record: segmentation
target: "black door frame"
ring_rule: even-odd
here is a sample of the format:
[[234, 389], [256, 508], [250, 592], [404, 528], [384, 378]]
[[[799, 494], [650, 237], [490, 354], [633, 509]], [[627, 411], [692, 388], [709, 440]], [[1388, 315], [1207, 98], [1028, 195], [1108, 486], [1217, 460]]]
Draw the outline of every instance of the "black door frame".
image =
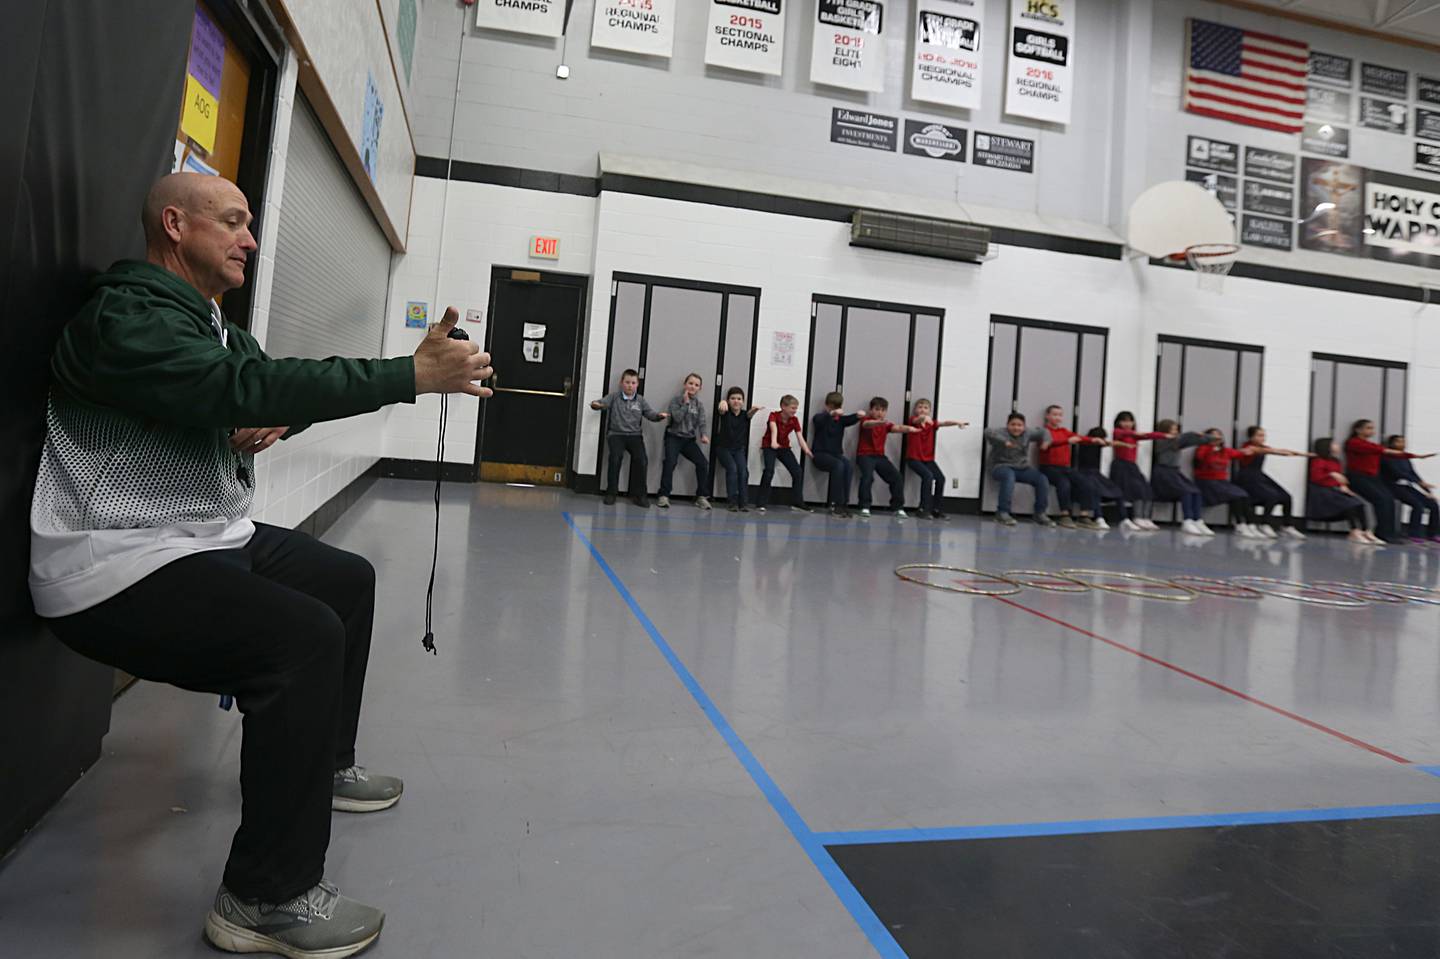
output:
[[1232, 429], [1231, 446], [1238, 446], [1240, 441], [1238, 419], [1243, 354], [1254, 353], [1260, 356], [1259, 396], [1256, 408], [1256, 425], [1263, 419], [1263, 388], [1265, 367], [1264, 362], [1265, 348], [1258, 345], [1161, 334], [1157, 336], [1154, 399], [1152, 407], [1152, 425], [1159, 412], [1162, 348], [1164, 344], [1175, 344], [1181, 346], [1180, 375], [1177, 420], [1184, 423], [1184, 394], [1186, 371], [1186, 352], [1190, 346], [1235, 351], [1235, 385], [1232, 398]]
[[[841, 307], [840, 326], [836, 367], [837, 376], [843, 376], [846, 352], [848, 313], [851, 308], [867, 309], [909, 315], [907, 345], [906, 378], [901, 421], [908, 422], [912, 401], [913, 383], [912, 378], [915, 367], [915, 345], [917, 321], [918, 316], [935, 316], [938, 321], [938, 330], [935, 361], [935, 390], [931, 397], [932, 409], [938, 409], [941, 383], [945, 314], [944, 308], [847, 297], [812, 293], [811, 304], [805, 394], [805, 416], [809, 415], [809, 401], [814, 391], [813, 375], [815, 344], [818, 321], [818, 305], [831, 305]], [[836, 388], [843, 392], [843, 380], [837, 382]], [[903, 463], [895, 465], [903, 468]]]
[[[656, 286], [721, 294], [721, 325], [717, 340], [717, 349], [712, 369], [706, 372], [707, 377], [717, 370], [722, 373], [730, 318], [730, 299], [732, 295], [752, 297], [755, 305], [751, 326], [751, 346], [746, 378], [748, 394], [753, 392], [762, 288], [692, 279], [614, 271], [611, 275], [611, 296], [608, 320], [602, 395], [611, 392], [614, 371], [611, 364], [618, 300], [618, 285], [622, 282], [645, 286], [639, 352], [635, 369], [640, 373], [639, 395], [645, 394], [652, 299], [653, 290]], [[606, 413], [602, 412], [596, 459], [596, 480], [602, 488], [604, 483]], [[711, 426], [713, 432], [718, 426], [718, 406], [724, 386], [712, 375]], [[710, 479], [713, 492], [717, 478], [712, 469]]]
[[[1104, 420], [1105, 396], [1108, 374], [1108, 350], [1109, 328], [1097, 327], [1058, 321], [1040, 320], [993, 313], [990, 318], [990, 331], [987, 343], [987, 375], [982, 430], [990, 423], [990, 389], [989, 378], [994, 358], [994, 335], [996, 323], [1017, 326], [1009, 411], [1014, 411], [1020, 371], [1024, 328], [1055, 330], [1077, 334], [1077, 345], [1075, 369], [1075, 384], [1071, 403], [1072, 417], [1071, 430], [1079, 432], [1078, 411], [1083, 367], [1085, 334], [1096, 334], [1102, 337], [1100, 397], [1100, 420]], [[983, 513], [988, 471], [986, 464], [988, 445], [982, 442], [982, 454], [978, 512]]]
[[[588, 275], [551, 271], [538, 271], [530, 267], [492, 265], [488, 297], [484, 350], [490, 352], [495, 322], [495, 303], [500, 282], [533, 282], [537, 284], [567, 287], [577, 289], [580, 295], [574, 355], [572, 359], [571, 384], [571, 411], [567, 423], [564, 469], [564, 486], [573, 487], [574, 480], [573, 456], [580, 415], [574, 401], [579, 394], [582, 357], [585, 353], [586, 331], [588, 324], [591, 279]], [[483, 451], [486, 410], [482, 400], [482, 407], [478, 419], [471, 482], [479, 482]], [[515, 273], [538, 275], [536, 280], [515, 280]]]

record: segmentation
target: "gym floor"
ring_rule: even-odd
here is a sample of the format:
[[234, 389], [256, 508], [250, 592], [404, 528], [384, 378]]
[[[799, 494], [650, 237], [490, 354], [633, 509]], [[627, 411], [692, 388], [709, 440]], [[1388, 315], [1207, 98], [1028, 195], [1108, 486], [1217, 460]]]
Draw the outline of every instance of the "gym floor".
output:
[[[437, 659], [419, 648], [433, 509], [426, 483], [378, 481], [325, 538], [370, 557], [379, 571], [377, 630], [361, 730], [361, 763], [406, 778], [406, 798], [387, 814], [336, 817], [327, 873], [346, 892], [389, 912], [373, 957], [903, 957], [1435, 956], [1440, 941], [1440, 716], [1440, 605], [1322, 608], [1280, 598], [1162, 602], [1103, 592], [975, 598], [904, 583], [892, 573], [898, 563], [926, 562], [987, 569], [1089, 567], [1158, 575], [1256, 575], [1305, 580], [1440, 582], [1440, 549], [1365, 550], [1329, 536], [1294, 544], [1037, 530], [957, 517], [945, 523], [695, 510], [686, 503], [661, 512], [548, 490], [447, 485], [436, 597]], [[205, 697], [143, 682], [117, 701], [102, 759], [0, 868], [0, 951], [7, 957], [210, 957], [199, 934], [238, 815], [239, 716]]]

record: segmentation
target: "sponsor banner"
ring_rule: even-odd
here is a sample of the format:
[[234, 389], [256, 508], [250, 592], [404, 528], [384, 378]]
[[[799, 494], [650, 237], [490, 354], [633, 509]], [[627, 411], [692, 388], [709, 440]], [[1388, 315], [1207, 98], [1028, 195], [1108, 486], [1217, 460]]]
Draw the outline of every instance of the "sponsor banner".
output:
[[1409, 72], [1401, 70], [1368, 63], [1361, 63], [1361, 92], [1401, 100], [1409, 99]]
[[539, 36], [558, 37], [563, 33], [565, 20], [566, 0], [477, 0], [475, 24], [478, 28], [500, 30]]
[[915, 49], [911, 80], [911, 96], [914, 100], [968, 109], [979, 109], [981, 93], [981, 53], [983, 4], [977, 0], [918, 0], [915, 13]]
[[1309, 57], [1309, 81], [1351, 88], [1353, 84], [1353, 59], [1311, 50]]
[[1010, 0], [1011, 16], [1005, 106], [1006, 113], [1065, 125], [1070, 122], [1073, 97], [1073, 42], [1078, 0]]
[[1440, 105], [1440, 78], [1434, 78], [1423, 75], [1417, 75], [1416, 98], [1419, 102]]
[[1363, 241], [1371, 257], [1434, 267], [1440, 265], [1440, 184], [1404, 175], [1368, 170], [1362, 204], [1364, 218]]
[[871, 92], [881, 92], [884, 86], [885, 60], [884, 30], [887, 22], [885, 3], [879, 0], [816, 0], [816, 19], [813, 38], [810, 79], [815, 83]]
[[708, 65], [780, 77], [783, 70], [785, 16], [781, 0], [711, 0], [710, 5], [705, 60]]
[[1415, 157], [1414, 166], [1417, 171], [1436, 176], [1440, 176], [1440, 145], [1417, 142], [1415, 146]]
[[896, 117], [878, 114], [842, 107], [832, 108], [831, 142], [840, 144], [894, 152], [897, 146], [898, 134], [898, 121]]
[[1350, 141], [1350, 132], [1348, 128], [1325, 123], [1306, 122], [1302, 135], [1301, 148], [1303, 152], [1334, 158], [1345, 158], [1349, 157]]
[[1405, 104], [1369, 97], [1360, 97], [1359, 126], [1404, 135], [1407, 131], [1407, 121], [1408, 109]]
[[597, 0], [590, 46], [666, 58], [672, 55], [675, 21], [675, 0]]
[[1350, 256], [1362, 255], [1360, 240], [1362, 225], [1361, 202], [1365, 170], [1357, 165], [1305, 157], [1301, 166], [1299, 246], [1304, 249]]
[[1243, 210], [1248, 213], [1255, 213], [1292, 219], [1294, 215], [1295, 192], [1292, 186], [1247, 179], [1244, 183], [1243, 200]]
[[910, 155], [923, 156], [962, 163], [966, 161], [966, 151], [967, 131], [963, 128], [933, 121], [906, 119], [903, 146], [903, 152]]
[[1320, 122], [1348, 124], [1351, 120], [1352, 95], [1347, 92], [1322, 87], [1312, 86], [1307, 89], [1307, 98], [1306, 117]]
[[1239, 173], [1239, 146], [1234, 143], [1195, 136], [1187, 136], [1186, 166], [1197, 169], [1235, 175]]
[[1187, 170], [1184, 177], [1187, 181], [1197, 183], [1214, 195], [1228, 211], [1236, 212], [1238, 204], [1238, 180], [1233, 176], [1200, 170]]
[[1440, 111], [1421, 108], [1417, 108], [1415, 118], [1415, 137], [1433, 140], [1440, 140]]
[[1242, 218], [1242, 225], [1240, 242], [1244, 245], [1255, 246], [1278, 250], [1289, 251], [1293, 248], [1291, 223], [1290, 219], [1281, 219], [1245, 214]]
[[1003, 135], [977, 133], [975, 135], [972, 163], [976, 165], [1025, 173], [1033, 173], [1035, 141]]
[[1296, 155], [1250, 147], [1245, 148], [1245, 174], [1247, 178], [1256, 177], [1283, 183], [1293, 183], [1296, 171]]

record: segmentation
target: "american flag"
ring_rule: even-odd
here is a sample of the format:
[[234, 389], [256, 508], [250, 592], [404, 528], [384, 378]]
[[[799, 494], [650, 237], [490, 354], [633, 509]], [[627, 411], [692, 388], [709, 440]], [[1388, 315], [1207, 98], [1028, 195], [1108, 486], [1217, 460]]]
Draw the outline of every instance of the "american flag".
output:
[[1189, 62], [1183, 99], [1186, 111], [1287, 133], [1299, 133], [1303, 128], [1309, 55], [1308, 44], [1276, 36], [1196, 19], [1189, 19]]

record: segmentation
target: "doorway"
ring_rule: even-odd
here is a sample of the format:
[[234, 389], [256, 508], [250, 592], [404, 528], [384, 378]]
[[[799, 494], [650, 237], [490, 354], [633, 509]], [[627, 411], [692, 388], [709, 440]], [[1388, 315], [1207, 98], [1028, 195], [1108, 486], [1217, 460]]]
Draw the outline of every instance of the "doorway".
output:
[[[1045, 408], [1053, 404], [1067, 405], [1070, 413], [1069, 429], [1082, 433], [1103, 423], [1103, 404], [1108, 345], [1107, 329], [1056, 322], [992, 315], [989, 350], [987, 390], [984, 426], [1003, 429], [1012, 410], [1024, 414], [1028, 428], [1043, 425]], [[1015, 488], [1014, 513], [1020, 515], [1034, 512], [1033, 489], [1022, 484]], [[981, 464], [982, 510], [993, 512], [998, 494], [988, 479], [988, 466]]]
[[489, 383], [495, 394], [483, 404], [477, 440], [478, 474], [482, 481], [565, 486], [575, 431], [573, 392], [579, 377], [579, 347], [586, 306], [589, 277], [497, 267], [492, 269], [486, 346], [497, 372]]
[[[806, 393], [806, 436], [811, 417], [824, 410], [824, 399], [831, 390], [846, 394], [845, 412], [863, 409], [872, 397], [885, 397], [890, 403], [889, 417], [897, 423], [908, 419], [913, 400], [928, 398], [940, 410], [938, 394], [944, 309], [817, 295], [812, 297], [812, 318]], [[810, 469], [805, 476], [805, 500], [822, 503], [826, 500], [827, 475]], [[902, 434], [891, 433], [885, 451], [897, 468], [901, 468]], [[905, 471], [907, 507], [919, 502], [919, 482], [912, 472]], [[890, 495], [884, 481], [876, 476], [872, 492], [874, 503], [890, 503]], [[845, 456], [853, 460], [859, 430], [848, 430], [845, 435]], [[852, 499], [858, 491], [858, 473], [851, 491]]]
[[[719, 402], [728, 387], [738, 386], [751, 396], [760, 293], [758, 288], [616, 272], [613, 276], [609, 339], [603, 393], [614, 391], [621, 371], [633, 367], [640, 376], [639, 390], [657, 410], [663, 411], [689, 373], [698, 373], [705, 383], [698, 395], [709, 404], [713, 428]], [[648, 460], [648, 489], [658, 489], [663, 462], [663, 426], [648, 423], [644, 431]], [[675, 471], [672, 496], [691, 496], [697, 493], [694, 471], [686, 468]], [[596, 460], [596, 471], [603, 487], [605, 444], [602, 439]], [[619, 493], [628, 493], [629, 469], [621, 470]], [[711, 470], [712, 491], [723, 488], [723, 479]], [[601, 436], [606, 427], [602, 415]]]
[[1405, 433], [1408, 364], [1400, 362], [1327, 354], [1313, 353], [1312, 360], [1310, 421], [1310, 441], [1330, 435], [1343, 445], [1355, 420], [1374, 419], [1380, 436]]

